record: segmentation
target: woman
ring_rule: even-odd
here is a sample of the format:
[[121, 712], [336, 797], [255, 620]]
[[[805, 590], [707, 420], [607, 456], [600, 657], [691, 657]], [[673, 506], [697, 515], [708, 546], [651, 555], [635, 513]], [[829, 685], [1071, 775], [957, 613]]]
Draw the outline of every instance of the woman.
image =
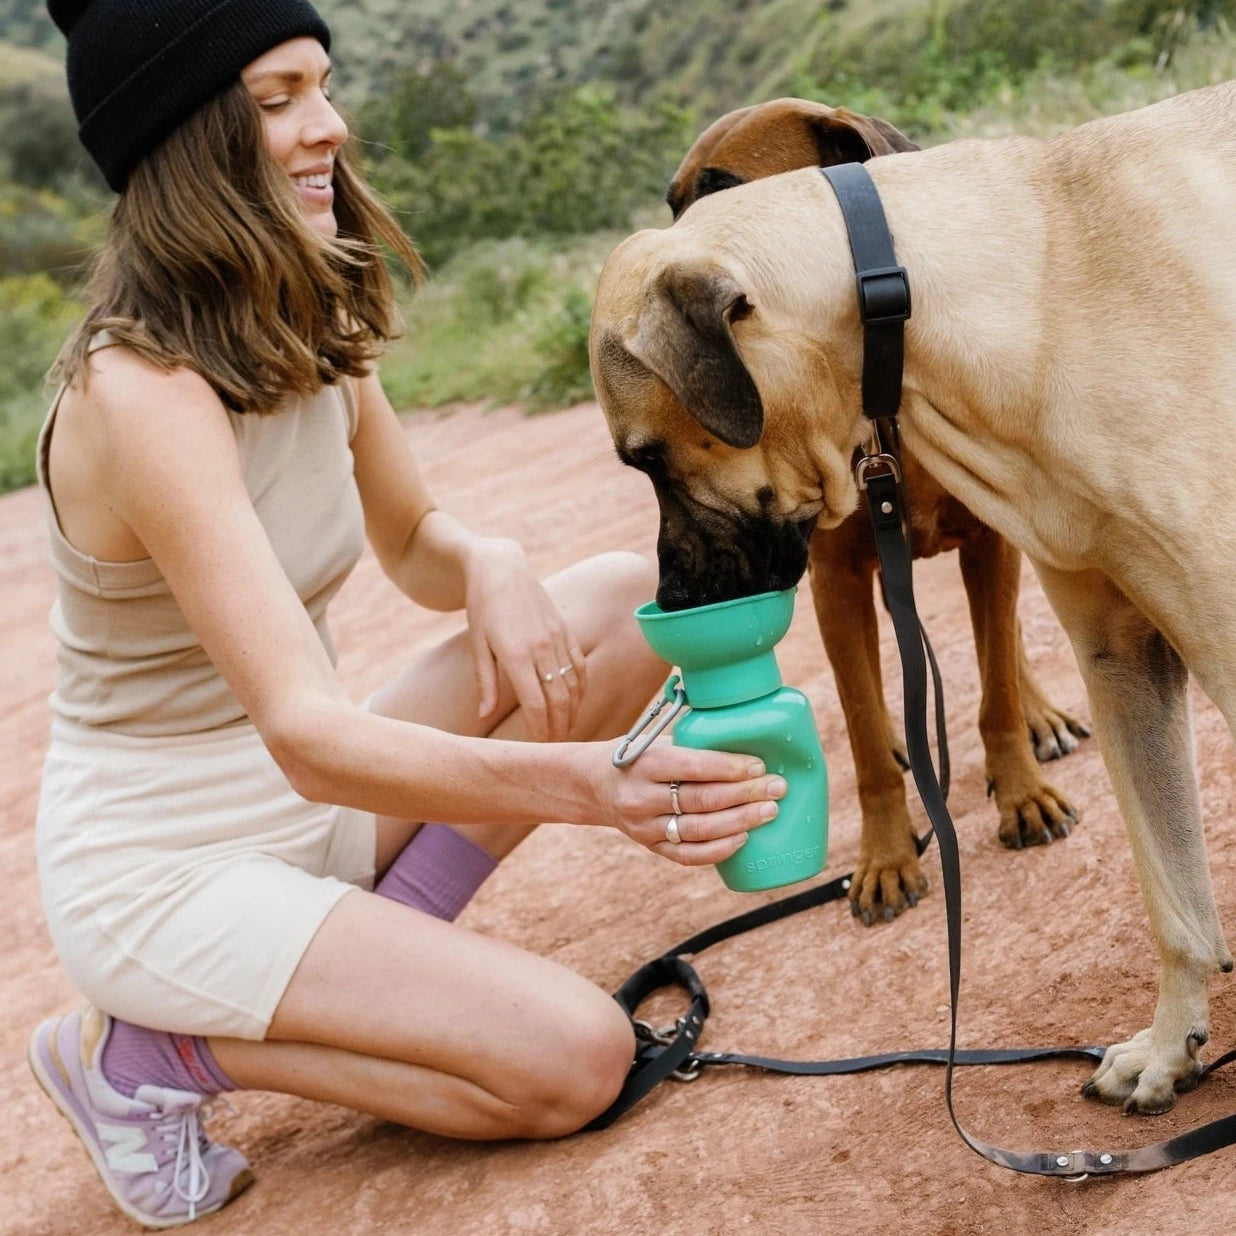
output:
[[[729, 856], [774, 811], [785, 785], [747, 757], [655, 746], [631, 771], [613, 769], [608, 738], [625, 730], [664, 676], [628, 614], [655, 586], [644, 559], [615, 553], [571, 567], [541, 586], [514, 542], [477, 537], [432, 504], [372, 364], [395, 327], [381, 241], [418, 272], [415, 253], [346, 162], [346, 127], [329, 100], [329, 32], [306, 0], [51, 1], [50, 11], [69, 39], [68, 79], [84, 142], [119, 196], [84, 321], [57, 362], [61, 384], [38, 448], [60, 595], [53, 616], [61, 660], [37, 827], [40, 873], [49, 927], [66, 970], [93, 1006], [42, 1024], [30, 1041], [36, 1078], [75, 1127], [117, 1204], [147, 1226], [171, 1226], [220, 1208], [252, 1180], [242, 1156], [205, 1138], [198, 1121], [204, 1099], [231, 1088], [274, 1090], [334, 1102], [429, 1131], [466, 1138], [553, 1137], [578, 1129], [613, 1100], [633, 1055], [631, 1027], [607, 994], [559, 965], [450, 924], [482, 879], [541, 820], [613, 827], [672, 862], [709, 865]], [[466, 611], [467, 626], [357, 708], [336, 681], [324, 610], [359, 554], [366, 533], [387, 575], [416, 603]]]

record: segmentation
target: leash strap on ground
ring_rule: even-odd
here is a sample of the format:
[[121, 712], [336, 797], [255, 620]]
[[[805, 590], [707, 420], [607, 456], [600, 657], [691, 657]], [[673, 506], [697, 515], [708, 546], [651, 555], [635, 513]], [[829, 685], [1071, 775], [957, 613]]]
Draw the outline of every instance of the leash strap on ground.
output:
[[[900, 403], [905, 320], [910, 316], [909, 280], [898, 264], [877, 190], [861, 163], [820, 169], [835, 190], [849, 234], [864, 334], [863, 411], [873, 423], [876, 449], [858, 464], [857, 475], [866, 490], [885, 594], [902, 662], [907, 751], [915, 784], [939, 844], [948, 934], [950, 1018], [949, 1049], [894, 1052], [832, 1061], [793, 1061], [736, 1053], [694, 1051], [709, 1010], [707, 993], [699, 976], [680, 954], [699, 952], [723, 940], [839, 898], [851, 888], [849, 875], [727, 920], [697, 934], [636, 971], [614, 994], [637, 1028], [637, 1056], [621, 1095], [586, 1130], [604, 1129], [668, 1076], [690, 1081], [708, 1066], [738, 1065], [801, 1075], [839, 1075], [905, 1063], [945, 1063], [945, 1105], [961, 1139], [986, 1160], [1019, 1172], [1072, 1179], [1160, 1170], [1236, 1143], [1236, 1113], [1145, 1148], [1109, 1151], [1016, 1152], [971, 1136], [958, 1121], [953, 1104], [953, 1073], [957, 1065], [1018, 1063], [1064, 1057], [1102, 1058], [1103, 1049], [1097, 1046], [964, 1050], [956, 1047], [961, 964], [962, 911], [959, 852], [954, 824], [946, 806], [947, 748], [943, 740], [943, 707], [940, 675], [914, 602], [909, 522], [896, 416]], [[674, 1026], [658, 1031], [634, 1016], [643, 998], [671, 984], [683, 987], [690, 997], [690, 1009]], [[941, 759], [939, 778], [932, 760], [927, 727], [927, 662], [931, 662]], [[1236, 1059], [1233, 1049], [1202, 1070], [1203, 1077]], [[932, 833], [917, 845], [921, 855]]]

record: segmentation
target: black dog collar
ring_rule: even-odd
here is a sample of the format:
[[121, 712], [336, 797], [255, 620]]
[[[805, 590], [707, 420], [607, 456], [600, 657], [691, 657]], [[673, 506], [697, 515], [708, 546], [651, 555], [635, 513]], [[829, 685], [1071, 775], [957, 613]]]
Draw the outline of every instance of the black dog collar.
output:
[[911, 296], [907, 270], [898, 264], [880, 197], [865, 167], [859, 163], [847, 163], [819, 169], [837, 195], [847, 229], [855, 269], [859, 308], [864, 330], [864, 357], [862, 377], [863, 412], [873, 421], [896, 417], [901, 401], [904, 352], [904, 323], [911, 315]]

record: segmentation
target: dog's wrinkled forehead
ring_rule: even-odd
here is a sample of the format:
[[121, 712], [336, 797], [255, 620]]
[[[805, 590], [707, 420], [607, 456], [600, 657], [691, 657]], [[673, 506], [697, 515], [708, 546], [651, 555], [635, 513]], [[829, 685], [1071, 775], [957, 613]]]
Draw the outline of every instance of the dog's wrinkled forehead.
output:
[[618, 446], [630, 447], [632, 427], [654, 423], [677, 443], [695, 437], [707, 444], [714, 438], [740, 450], [756, 445], [763, 431], [763, 410], [758, 391], [735, 346], [734, 327], [752, 312], [742, 283], [710, 254], [686, 253], [678, 238], [657, 232], [637, 235], [618, 249], [605, 266], [594, 305], [591, 350], [594, 383]]

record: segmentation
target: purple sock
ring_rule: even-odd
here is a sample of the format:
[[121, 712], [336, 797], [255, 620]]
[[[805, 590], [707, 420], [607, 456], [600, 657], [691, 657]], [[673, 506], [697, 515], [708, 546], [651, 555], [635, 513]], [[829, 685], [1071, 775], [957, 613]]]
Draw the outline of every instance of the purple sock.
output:
[[481, 848], [451, 827], [437, 823], [425, 823], [398, 855], [375, 889], [377, 894], [447, 921], [454, 920], [497, 864], [496, 860]]
[[100, 1066], [104, 1076], [114, 1089], [131, 1099], [141, 1085], [149, 1084], [206, 1095], [235, 1090], [237, 1086], [222, 1072], [204, 1038], [157, 1031], [112, 1018], [110, 1033], [103, 1049]]

